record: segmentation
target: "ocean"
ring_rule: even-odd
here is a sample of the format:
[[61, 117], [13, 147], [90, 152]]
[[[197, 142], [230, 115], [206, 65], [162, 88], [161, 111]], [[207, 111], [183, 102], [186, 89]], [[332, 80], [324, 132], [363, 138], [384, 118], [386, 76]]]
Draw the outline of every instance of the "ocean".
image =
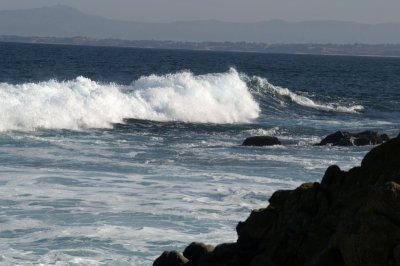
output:
[[[181, 250], [192, 241], [214, 244], [236, 241], [235, 225], [240, 221], [246, 220], [252, 209], [267, 207], [270, 194], [279, 189], [292, 189], [304, 182], [320, 181], [327, 166], [335, 164], [346, 170], [358, 165], [372, 146], [354, 147], [313, 146], [325, 136], [339, 130], [355, 132], [377, 130], [393, 137], [398, 135], [400, 128], [400, 58], [296, 55], [94, 47], [33, 44], [0, 43], [0, 265], [148, 265], [165, 250]], [[241, 147], [244, 138], [255, 135], [277, 136], [283, 145], [268, 147]]]

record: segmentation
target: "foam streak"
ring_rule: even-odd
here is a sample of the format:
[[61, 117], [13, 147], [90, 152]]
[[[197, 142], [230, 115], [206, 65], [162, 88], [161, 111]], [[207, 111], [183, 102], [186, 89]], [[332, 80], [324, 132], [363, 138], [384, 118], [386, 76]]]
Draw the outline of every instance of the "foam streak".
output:
[[320, 103], [309, 98], [295, 93], [286, 88], [279, 87], [274, 85], [270, 83], [265, 79], [258, 77], [253, 77], [252, 79], [253, 83], [257, 83], [258, 89], [263, 89], [267, 93], [269, 93], [273, 95], [275, 99], [278, 98], [282, 98], [287, 99], [296, 104], [306, 107], [318, 110], [332, 112], [355, 113], [361, 111], [365, 108], [361, 105], [347, 106], [342, 106], [337, 104], [331, 103]]

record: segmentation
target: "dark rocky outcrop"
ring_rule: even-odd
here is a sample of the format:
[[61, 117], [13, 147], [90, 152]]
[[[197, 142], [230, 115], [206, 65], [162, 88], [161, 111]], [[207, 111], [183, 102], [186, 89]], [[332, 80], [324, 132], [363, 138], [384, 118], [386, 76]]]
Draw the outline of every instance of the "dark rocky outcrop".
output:
[[183, 253], [183, 256], [190, 260], [193, 264], [196, 264], [200, 259], [201, 258], [211, 252], [214, 251], [215, 247], [211, 245], [207, 245], [203, 243], [196, 242], [192, 242], [188, 247], [186, 247]]
[[[238, 239], [236, 243], [218, 245], [215, 249], [205, 251], [204, 244], [191, 244], [185, 251], [188, 261], [182, 259], [176, 264], [171, 264], [171, 260], [166, 261], [170, 264], [160, 264], [159, 258], [154, 265], [199, 265], [232, 266], [237, 265], [266, 266], [290, 266], [294, 265], [319, 266], [369, 266], [386, 265], [391, 266], [400, 265], [400, 138], [393, 139], [372, 149], [365, 157], [359, 167], [355, 167], [348, 171], [343, 171], [337, 166], [330, 166], [326, 171], [321, 183], [306, 183], [293, 190], [283, 190], [275, 192], [269, 200], [269, 206], [263, 209], [254, 210], [246, 220], [237, 225]], [[189, 255], [189, 249], [193, 249], [193, 255]]]
[[244, 146], [266, 146], [281, 145], [281, 143], [278, 138], [269, 136], [254, 136], [246, 138], [242, 144]]
[[153, 266], [179, 266], [188, 265], [189, 260], [179, 253], [175, 251], [164, 251], [163, 254], [154, 261]]
[[329, 144], [333, 146], [354, 146], [375, 145], [380, 144], [384, 142], [389, 140], [388, 135], [379, 133], [375, 131], [368, 131], [370, 130], [358, 133], [352, 133], [344, 131], [338, 131], [324, 138], [318, 145], [327, 145]]

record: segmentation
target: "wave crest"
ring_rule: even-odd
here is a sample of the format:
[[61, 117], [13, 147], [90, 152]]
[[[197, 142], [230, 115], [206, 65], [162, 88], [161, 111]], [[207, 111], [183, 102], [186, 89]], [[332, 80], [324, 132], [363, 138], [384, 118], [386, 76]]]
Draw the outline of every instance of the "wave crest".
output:
[[268, 82], [268, 80], [260, 77], [251, 77], [250, 82], [254, 84], [257, 89], [257, 92], [260, 92], [260, 88], [263, 92], [271, 94], [274, 99], [279, 101], [282, 105], [288, 100], [292, 102], [301, 106], [323, 111], [334, 112], [353, 113], [357, 113], [365, 109], [362, 105], [343, 106], [336, 103], [322, 103], [313, 100], [305, 96], [297, 94], [286, 88], [276, 86]]
[[79, 77], [74, 80], [60, 82], [55, 80], [44, 82], [13, 85], [5, 83], [0, 83], [0, 131], [13, 130], [34, 130], [39, 128], [54, 129], [70, 129], [77, 130], [89, 128], [104, 128], [111, 127], [113, 123], [122, 122], [124, 118], [133, 118], [160, 121], [177, 121], [199, 123], [242, 123], [251, 121], [259, 116], [260, 109], [245, 83], [234, 69], [226, 73], [199, 75], [194, 75], [189, 72], [182, 72], [173, 74], [144, 76], [127, 86], [119, 85], [114, 83], [104, 84], [83, 77]]
[[261, 109], [254, 97], [262, 104], [263, 108], [272, 109], [276, 113], [288, 111], [287, 102], [294, 103], [301, 106], [322, 111], [335, 112], [356, 113], [364, 109], [361, 105], [346, 106], [335, 103], [322, 103], [284, 88], [269, 83], [267, 79], [259, 77], [249, 77], [244, 74], [239, 74], [235, 69], [231, 69], [227, 72], [201, 75], [196, 75], [187, 71], [172, 74], [143, 76], [129, 85], [121, 85], [114, 83], [104, 84], [82, 77], [67, 81], [61, 81], [52, 80], [44, 82], [13, 85], [5, 83], [0, 83], [0, 131], [15, 130], [25, 131], [43, 128], [48, 129], [67, 129], [78, 130], [92, 128], [109, 128], [115, 123], [121, 123], [127, 118], [157, 121], [175, 121], [195, 123], [214, 123], [221, 124], [250, 122], [259, 116]]

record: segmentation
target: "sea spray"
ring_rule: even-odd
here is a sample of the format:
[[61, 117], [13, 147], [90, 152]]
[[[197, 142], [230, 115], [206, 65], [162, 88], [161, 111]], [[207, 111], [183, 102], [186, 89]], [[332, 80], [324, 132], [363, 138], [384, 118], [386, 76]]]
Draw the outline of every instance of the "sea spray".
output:
[[253, 98], [246, 84], [235, 70], [224, 73], [200, 75], [196, 76], [189, 72], [182, 72], [160, 76], [156, 75], [144, 76], [135, 81], [131, 85], [125, 86], [112, 83], [104, 84], [82, 77], [67, 81], [61, 81], [52, 80], [45, 82], [12, 85], [5, 83], [0, 84], [0, 131], [13, 130], [34, 130], [39, 128], [54, 129], [71, 129], [76, 130], [90, 128], [108, 128], [114, 123], [122, 122], [124, 118], [131, 118], [161, 121], [179, 121], [195, 123], [243, 123], [248, 122], [258, 117], [260, 109], [257, 103]]
[[52, 80], [36, 83], [28, 83], [13, 85], [5, 83], [0, 83], [0, 131], [14, 130], [27, 131], [39, 129], [66, 129], [79, 130], [91, 128], [109, 128], [114, 123], [122, 123], [125, 118], [130, 118], [157, 121], [178, 121], [192, 123], [212, 123], [221, 124], [250, 122], [257, 118], [261, 112], [260, 103], [273, 107], [273, 102], [280, 103], [273, 109], [278, 112], [289, 112], [285, 106], [288, 102], [307, 108], [315, 109], [320, 111], [354, 113], [364, 110], [362, 105], [344, 106], [333, 103], [322, 103], [296, 93], [288, 89], [273, 85], [267, 79], [255, 76], [251, 78], [245, 74], [239, 74], [234, 68], [224, 73], [214, 73], [202, 75], [196, 75], [187, 71], [163, 75], [150, 75], [141, 77], [129, 85], [122, 85], [115, 83], [102, 83], [83, 77], [78, 77], [74, 80], [62, 81]]
[[163, 76], [153, 75], [142, 77], [133, 83], [131, 87], [135, 91], [135, 96], [147, 104], [151, 106], [151, 110], [156, 113], [158, 120], [167, 121], [175, 121], [209, 123], [238, 123], [249, 122], [258, 117], [260, 110], [258, 103], [254, 100], [250, 91], [245, 82], [240, 77], [236, 70], [232, 69], [228, 72], [224, 73], [200, 75], [196, 76], [189, 72], [182, 72], [175, 74], [168, 74]]

